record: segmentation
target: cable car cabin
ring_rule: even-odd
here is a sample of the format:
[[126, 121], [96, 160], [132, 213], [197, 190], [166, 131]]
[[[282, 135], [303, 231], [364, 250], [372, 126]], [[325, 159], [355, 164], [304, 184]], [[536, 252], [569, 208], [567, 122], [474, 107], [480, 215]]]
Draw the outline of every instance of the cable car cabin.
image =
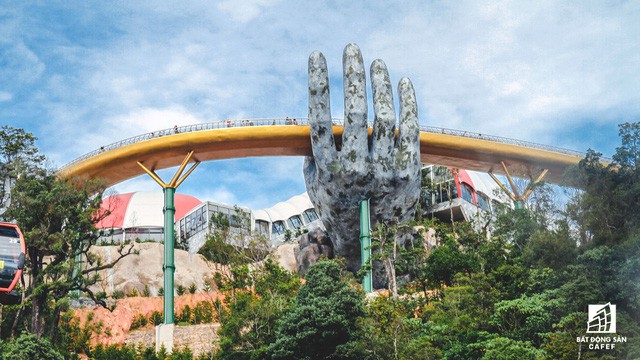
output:
[[18, 281], [22, 274], [25, 261], [25, 255], [26, 249], [23, 235], [17, 225], [13, 224], [0, 222], [0, 303], [5, 304], [13, 304], [19, 302], [19, 295], [14, 289]]

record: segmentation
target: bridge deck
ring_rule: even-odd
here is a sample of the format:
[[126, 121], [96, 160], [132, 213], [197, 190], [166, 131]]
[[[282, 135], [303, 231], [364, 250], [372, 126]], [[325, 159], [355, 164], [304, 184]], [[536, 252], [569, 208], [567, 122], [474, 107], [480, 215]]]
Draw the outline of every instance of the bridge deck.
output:
[[[64, 176], [84, 176], [104, 179], [109, 186], [143, 174], [143, 170], [136, 164], [138, 160], [153, 170], [178, 166], [189, 151], [195, 150], [194, 158], [200, 161], [261, 156], [300, 156], [311, 155], [310, 131], [305, 119], [297, 119], [294, 126], [291, 119], [252, 119], [191, 125], [144, 134], [106, 146], [85, 155], [62, 167], [58, 172]], [[585, 155], [579, 152], [500, 137], [425, 126], [420, 132], [421, 162], [486, 172], [503, 173], [501, 161], [506, 163], [512, 176], [528, 177], [535, 176], [543, 169], [549, 169], [546, 181], [560, 183], [567, 168], [578, 163]], [[343, 128], [341, 120], [335, 120], [333, 129], [337, 144], [340, 140]]]

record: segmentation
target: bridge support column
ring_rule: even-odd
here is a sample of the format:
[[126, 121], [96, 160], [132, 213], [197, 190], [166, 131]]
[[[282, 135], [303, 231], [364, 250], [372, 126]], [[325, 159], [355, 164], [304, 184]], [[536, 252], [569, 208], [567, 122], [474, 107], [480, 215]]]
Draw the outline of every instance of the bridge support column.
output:
[[372, 280], [371, 257], [371, 237], [370, 220], [369, 199], [360, 201], [359, 208], [360, 206], [360, 230], [361, 252], [361, 265], [370, 267], [365, 274], [362, 281], [363, 290], [367, 293], [372, 293]]
[[170, 182], [166, 183], [155, 173], [153, 169], [149, 169], [140, 162], [137, 164], [163, 188], [164, 196], [164, 262], [163, 266], [164, 282], [164, 293], [163, 297], [164, 309], [164, 323], [156, 328], [156, 351], [163, 345], [168, 352], [172, 352], [173, 341], [174, 319], [174, 274], [175, 270], [174, 255], [175, 233], [174, 235], [175, 209], [174, 203], [175, 197], [175, 192], [179, 185], [190, 175], [200, 162], [196, 161], [187, 172], [183, 175], [184, 170], [195, 152], [191, 151], [185, 158], [179, 168]]
[[521, 195], [504, 162], [501, 162], [504, 171], [511, 189], [510, 191], [492, 172], [488, 173], [490, 176], [503, 191], [514, 203], [515, 209], [524, 209], [526, 199], [531, 195], [535, 188], [540, 182], [548, 172], [548, 169], [543, 169], [539, 175], [536, 179], [530, 178], [529, 182], [526, 187], [523, 193]]

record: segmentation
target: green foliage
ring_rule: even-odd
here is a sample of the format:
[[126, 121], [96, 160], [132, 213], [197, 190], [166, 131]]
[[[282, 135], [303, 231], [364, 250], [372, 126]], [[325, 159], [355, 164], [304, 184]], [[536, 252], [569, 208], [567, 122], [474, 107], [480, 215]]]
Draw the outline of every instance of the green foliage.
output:
[[[102, 259], [90, 251], [91, 247], [96, 244], [99, 235], [93, 224], [108, 215], [108, 211], [101, 210], [100, 205], [104, 185], [98, 180], [64, 179], [48, 169], [31, 167], [31, 163], [21, 167], [16, 165], [14, 171], [21, 171], [18, 175], [12, 190], [11, 204], [4, 216], [17, 222], [27, 240], [27, 260], [24, 267], [31, 278], [24, 290], [27, 304], [31, 305], [29, 311], [22, 310], [17, 313], [18, 322], [26, 321], [26, 317], [30, 317], [30, 331], [42, 336], [47, 330], [51, 338], [55, 340], [57, 327], [49, 324], [58, 322], [69, 294], [75, 291], [84, 292], [97, 303], [106, 306], [105, 299], [95, 295], [91, 288], [99, 279], [98, 270], [111, 267], [126, 255], [133, 253], [132, 247], [119, 249], [120, 254], [112, 263], [103, 263]], [[76, 258], [82, 258], [83, 262], [76, 262]]]
[[164, 347], [161, 347], [160, 351], [156, 352], [154, 347], [139, 347], [123, 345], [109, 345], [105, 346], [99, 343], [93, 350], [90, 357], [94, 360], [189, 360], [193, 359], [193, 353], [188, 347], [174, 348], [171, 354], [168, 354]]
[[509, 338], [520, 341], [531, 341], [538, 347], [542, 342], [542, 334], [546, 332], [555, 323], [560, 319], [560, 312], [561, 304], [557, 299], [553, 299], [551, 295], [546, 293], [529, 296], [524, 295], [519, 298], [511, 300], [504, 300], [495, 304], [495, 309], [490, 321], [491, 325], [495, 326], [498, 333]]
[[384, 296], [378, 296], [365, 303], [365, 314], [358, 320], [358, 329], [360, 336], [359, 347], [366, 358], [377, 359], [437, 359], [442, 358], [441, 352], [434, 347], [429, 336], [425, 336], [426, 327], [421, 318], [412, 318], [413, 311], [417, 305], [414, 301], [403, 297], [396, 299]]
[[49, 341], [32, 334], [24, 333], [14, 341], [7, 344], [3, 350], [2, 356], [4, 360], [32, 360], [36, 359], [41, 360], [64, 360], [64, 357], [52, 347]]
[[133, 318], [131, 323], [130, 330], [135, 330], [143, 327], [147, 325], [148, 321], [146, 317], [142, 314], [136, 314]]
[[195, 294], [197, 290], [197, 286], [196, 284], [192, 282], [189, 287], [188, 290], [190, 294]]
[[230, 217], [222, 213], [216, 213], [212, 215], [211, 220], [212, 225], [206, 239], [205, 243], [198, 252], [208, 260], [218, 264], [236, 266], [255, 262], [263, 260], [269, 252], [269, 245], [268, 241], [265, 237], [257, 236], [253, 236], [249, 233], [250, 219], [240, 208], [236, 207], [235, 214]]
[[229, 288], [223, 303], [219, 302], [213, 305], [218, 314], [221, 326], [219, 330], [220, 342], [220, 348], [217, 354], [218, 358], [259, 358], [264, 355], [268, 345], [276, 340], [276, 323], [288, 310], [300, 285], [298, 278], [285, 270], [269, 258], [263, 265], [248, 273], [247, 282], [236, 282], [237, 287]]
[[150, 316], [149, 321], [151, 323], [155, 326], [156, 326], [163, 323], [164, 319], [163, 315], [161, 312], [157, 311], [153, 311]]
[[[20, 128], [16, 128], [5, 125], [0, 128], [0, 178], [4, 181], [7, 177], [12, 180], [16, 179], [23, 173], [28, 173], [40, 169], [44, 160], [44, 156], [40, 154], [38, 149], [35, 145], [36, 137]], [[5, 206], [4, 191], [0, 195], [0, 209]]]
[[[305, 284], [271, 260], [264, 260], [264, 238], [243, 242], [247, 234], [231, 228], [245, 220], [216, 215], [212, 232], [203, 250], [208, 258], [227, 265], [218, 267], [213, 278], [223, 297], [184, 308], [175, 318], [181, 324], [220, 322], [218, 347], [214, 354], [204, 354], [199, 358], [244, 359], [586, 359], [640, 358], [640, 223], [639, 123], [621, 125], [622, 146], [618, 148], [612, 165], [601, 164], [599, 155], [591, 151], [571, 175], [581, 188], [563, 213], [556, 210], [548, 187], [539, 188], [525, 209], [501, 212], [495, 221], [495, 231], [477, 231], [468, 224], [446, 224], [424, 218], [420, 228], [435, 234], [438, 248], [428, 248], [419, 234], [412, 238], [399, 233], [415, 226], [406, 224], [383, 228], [374, 236], [373, 253], [396, 272], [397, 280], [398, 296], [377, 296], [364, 299], [337, 263], [323, 261], [309, 268]], [[102, 328], [90, 320], [83, 326], [67, 312], [66, 290], [89, 285], [93, 278], [83, 279], [79, 285], [67, 285], [65, 276], [72, 267], [65, 257], [55, 263], [60, 251], [74, 249], [80, 234], [91, 243], [92, 232], [80, 232], [89, 221], [79, 214], [95, 205], [92, 197], [73, 196], [64, 201], [50, 197], [73, 192], [64, 184], [44, 184], [34, 180], [20, 185], [22, 207], [20, 215], [39, 245], [37, 256], [53, 256], [52, 269], [29, 291], [28, 306], [3, 307], [2, 335], [6, 337], [22, 328], [39, 329], [30, 321], [33, 301], [40, 298], [40, 322], [55, 330], [53, 346], [34, 336], [19, 350], [16, 341], [0, 343], [1, 356], [25, 349], [55, 350], [69, 359], [86, 352], [93, 359], [185, 359], [194, 357], [188, 349], [175, 349], [172, 355], [151, 348], [101, 345], [88, 350], [88, 340]], [[586, 334], [587, 305], [610, 302], [617, 305], [618, 333], [629, 341], [608, 352], [591, 351], [575, 339]], [[136, 316], [131, 328], [162, 323], [162, 314], [154, 311], [148, 318]], [[50, 215], [45, 205], [58, 212], [82, 200], [81, 204], [61, 218]], [[195, 283], [179, 292], [196, 292]], [[71, 220], [80, 222], [64, 227], [58, 226]], [[46, 230], [42, 217], [52, 221]], [[24, 210], [27, 204], [36, 208]]]
[[189, 305], [185, 305], [181, 313], [176, 316], [177, 323], [178, 322], [187, 323], [187, 324], [191, 323], [192, 319], [192, 313], [191, 308]]
[[528, 241], [524, 248], [522, 256], [525, 264], [539, 268], [550, 268], [555, 270], [559, 270], [574, 262], [577, 254], [577, 250], [576, 241], [570, 235], [568, 225], [564, 221], [559, 230], [549, 231], [540, 231], [533, 234]]
[[545, 352], [537, 349], [527, 342], [519, 341], [506, 337], [496, 337], [481, 343], [485, 351], [484, 356], [480, 359], [485, 360], [510, 360], [514, 359], [525, 360], [534, 360], [543, 358]]
[[601, 154], [590, 150], [587, 155], [570, 175], [573, 180], [584, 192], [577, 195], [573, 200], [568, 209], [569, 216], [577, 224], [583, 243], [593, 242], [597, 244], [619, 244], [636, 232], [640, 227], [640, 219], [637, 215], [640, 211], [640, 173], [638, 143], [640, 136], [640, 122], [620, 124], [619, 129], [619, 134], [621, 138], [621, 146], [616, 149], [616, 153], [613, 157], [613, 162], [605, 166], [600, 161]]
[[431, 285], [437, 288], [441, 287], [442, 285], [451, 286], [455, 275], [459, 273], [468, 274], [477, 269], [479, 265], [476, 257], [471, 254], [467, 254], [462, 252], [456, 242], [449, 238], [446, 242], [431, 252], [424, 267], [423, 275]]
[[137, 297], [139, 296], [139, 292], [138, 292], [137, 288], [133, 287], [135, 288], [131, 288], [131, 289], [127, 295], [129, 297]]
[[194, 324], [211, 323], [216, 320], [215, 313], [214, 304], [209, 301], [202, 301], [197, 303], [193, 311], [193, 320]]
[[80, 320], [76, 317], [73, 311], [67, 311], [62, 316], [58, 328], [58, 334], [55, 345], [59, 350], [65, 354], [88, 354], [90, 351], [90, 341], [93, 336], [102, 333], [103, 326], [102, 322], [95, 322], [92, 312], [88, 314], [86, 320], [82, 326]]
[[180, 284], [176, 286], [176, 292], [178, 296], [184, 295], [186, 292], [186, 287]]
[[334, 262], [322, 261], [310, 267], [307, 273], [306, 282], [299, 290], [294, 306], [279, 320], [275, 340], [270, 346], [268, 350], [274, 359], [323, 359], [338, 355], [344, 352], [351, 353], [358, 350], [351, 343], [357, 340], [356, 319], [364, 314], [361, 295], [348, 285], [347, 281], [342, 276], [340, 266]]

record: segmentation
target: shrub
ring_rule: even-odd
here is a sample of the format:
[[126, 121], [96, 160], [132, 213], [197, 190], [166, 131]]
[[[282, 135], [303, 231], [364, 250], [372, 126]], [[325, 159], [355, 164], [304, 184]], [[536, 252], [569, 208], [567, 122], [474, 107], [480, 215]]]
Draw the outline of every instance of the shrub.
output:
[[196, 306], [193, 311], [193, 324], [212, 323], [214, 320], [214, 307], [212, 302], [206, 301], [200, 301]]
[[36, 335], [24, 333], [14, 341], [7, 344], [2, 354], [3, 360], [21, 360], [25, 359], [52, 360], [64, 360], [64, 358], [58, 351], [54, 349], [50, 342], [46, 339], [37, 337]]
[[177, 295], [179, 295], [180, 296], [185, 294], [186, 290], [186, 288], [182, 285], [178, 285], [176, 289]]
[[191, 323], [192, 313], [191, 309], [189, 305], [185, 305], [185, 306], [182, 311], [177, 317], [177, 321], [180, 322], [189, 324]]
[[151, 315], [149, 321], [155, 325], [158, 325], [164, 322], [163, 314], [162, 313], [158, 311], [154, 311]]
[[146, 326], [148, 322], [147, 318], [143, 315], [141, 314], [136, 314], [133, 319], [131, 325], [130, 330], [133, 330]]

